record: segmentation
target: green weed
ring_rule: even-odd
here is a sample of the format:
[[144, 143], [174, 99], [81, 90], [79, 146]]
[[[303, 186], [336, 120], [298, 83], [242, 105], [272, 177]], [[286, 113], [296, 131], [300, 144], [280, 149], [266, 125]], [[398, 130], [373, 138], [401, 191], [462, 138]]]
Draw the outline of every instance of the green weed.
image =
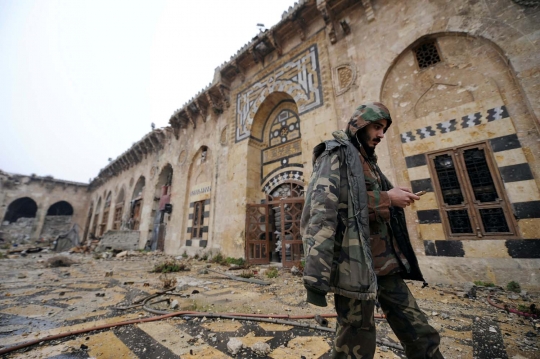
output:
[[166, 273], [177, 272], [181, 271], [186, 270], [186, 268], [185, 264], [178, 262], [179, 261], [169, 259], [164, 262], [155, 265], [153, 270], [152, 271], [152, 272], [157, 273]]
[[506, 289], [509, 291], [516, 292], [514, 293], [519, 293], [521, 292], [521, 288], [519, 284], [520, 283], [514, 282], [516, 281], [512, 281], [508, 283]]
[[270, 267], [265, 273], [268, 278], [277, 278], [279, 274], [279, 272], [277, 268], [275, 267]]

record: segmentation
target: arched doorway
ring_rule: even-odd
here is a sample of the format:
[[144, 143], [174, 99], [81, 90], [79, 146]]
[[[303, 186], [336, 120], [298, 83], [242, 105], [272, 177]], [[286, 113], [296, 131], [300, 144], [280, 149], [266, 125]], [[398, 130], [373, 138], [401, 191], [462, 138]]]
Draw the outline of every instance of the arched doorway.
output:
[[53, 240], [59, 235], [67, 233], [71, 227], [72, 221], [72, 217], [74, 212], [71, 204], [65, 201], [59, 201], [50, 206], [46, 215], [40, 237], [44, 240], [49, 241]]
[[131, 202], [130, 213], [130, 217], [128, 221], [128, 227], [133, 230], [139, 230], [140, 225], [142, 208], [143, 200], [143, 196], [145, 185], [145, 177], [141, 176], [138, 180], [136, 184], [132, 195]]
[[249, 263], [268, 263], [269, 261], [280, 262], [286, 267], [298, 265], [303, 255], [303, 251], [299, 227], [304, 200], [303, 195], [303, 167], [301, 137], [301, 126], [296, 103], [287, 93], [275, 92], [268, 96], [259, 108], [250, 129], [251, 137], [248, 143], [249, 148], [248, 169], [248, 201], [246, 220], [246, 257]]
[[193, 249], [207, 247], [209, 238], [209, 232], [210, 216], [213, 204], [211, 203], [212, 191], [213, 158], [212, 153], [208, 147], [203, 144], [195, 153], [190, 163], [188, 178], [188, 189], [184, 206], [184, 210], [187, 216], [185, 235], [185, 246], [195, 248]]
[[86, 223], [84, 231], [83, 240], [87, 240], [88, 239], [87, 236], [88, 236], [91, 223], [92, 216], [93, 210], [93, 205], [94, 207], [93, 201], [90, 205], [90, 206], [86, 220]]
[[162, 168], [155, 186], [153, 207], [151, 213], [152, 229], [152, 233], [146, 244], [146, 249], [164, 251], [164, 247], [166, 231], [166, 225], [170, 216], [166, 215], [171, 213], [172, 208], [170, 204], [171, 197], [173, 172], [172, 166], [169, 163]]
[[34, 227], [37, 210], [37, 205], [35, 201], [28, 197], [25, 197], [14, 200], [9, 205], [0, 228], [0, 234], [1, 238], [12, 243], [20, 244], [29, 241]]
[[114, 209], [113, 224], [112, 230], [118, 230], [121, 228], [122, 224], [122, 218], [124, 205], [125, 197], [125, 193], [124, 188], [121, 188], [121, 189], [117, 197]]
[[109, 191], [104, 204], [103, 213], [101, 223], [99, 229], [99, 236], [101, 237], [106, 232], [108, 225], [110, 209], [111, 205], [112, 195], [112, 191]]

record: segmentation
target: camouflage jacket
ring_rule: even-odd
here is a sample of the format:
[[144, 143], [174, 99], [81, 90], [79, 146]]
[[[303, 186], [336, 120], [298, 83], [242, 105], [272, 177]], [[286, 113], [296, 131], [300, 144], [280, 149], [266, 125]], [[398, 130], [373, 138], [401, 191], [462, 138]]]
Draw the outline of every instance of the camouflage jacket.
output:
[[333, 140], [327, 141], [314, 148], [314, 166], [307, 192], [301, 222], [301, 231], [305, 253], [304, 284], [308, 293], [308, 302], [317, 305], [326, 306], [325, 294], [330, 292], [361, 300], [376, 300], [377, 284], [369, 241], [369, 219], [367, 198], [364, 175], [358, 152], [343, 131], [335, 131]]

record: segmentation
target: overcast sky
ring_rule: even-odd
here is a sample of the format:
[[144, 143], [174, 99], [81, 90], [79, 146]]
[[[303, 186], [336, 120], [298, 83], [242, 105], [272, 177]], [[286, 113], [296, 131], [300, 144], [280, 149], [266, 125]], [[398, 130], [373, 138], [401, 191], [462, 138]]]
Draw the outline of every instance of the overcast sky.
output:
[[0, 169], [11, 173], [48, 175], [67, 180], [86, 182], [107, 165], [109, 156], [114, 159], [150, 131], [152, 121], [159, 127], [167, 126], [171, 114], [212, 81], [215, 68], [227, 60], [258, 33], [257, 23], [263, 23], [268, 29], [280, 21], [282, 13], [294, 4], [294, 0], [179, 0], [175, 1], [159, 0], [63, 0], [32, 1], [22, 0], [0, 0]]

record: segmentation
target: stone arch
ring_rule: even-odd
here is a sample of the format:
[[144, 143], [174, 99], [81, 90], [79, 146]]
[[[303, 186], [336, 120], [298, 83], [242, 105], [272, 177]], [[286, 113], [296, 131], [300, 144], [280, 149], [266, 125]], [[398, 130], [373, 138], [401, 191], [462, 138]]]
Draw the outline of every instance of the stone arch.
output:
[[90, 236], [93, 238], [97, 238], [98, 233], [97, 232], [97, 228], [99, 220], [99, 216], [101, 212], [101, 208], [102, 204], [101, 205], [102, 200], [101, 195], [96, 202], [96, 205], [91, 227]]
[[212, 183], [214, 163], [213, 153], [207, 145], [201, 145], [192, 157], [188, 172], [187, 181], [188, 184], [186, 194], [183, 214], [187, 216], [183, 232], [185, 234], [182, 239], [186, 247], [190, 247], [194, 250], [206, 247], [209, 239], [209, 232], [211, 220], [210, 216], [213, 203], [211, 203], [212, 191]]
[[14, 243], [23, 243], [29, 240], [35, 224], [38, 207], [35, 201], [29, 197], [22, 197], [11, 202], [8, 207], [0, 227], [0, 236], [6, 241]]
[[107, 231], [108, 227], [110, 213], [110, 209], [112, 200], [112, 192], [110, 189], [107, 193], [103, 206], [103, 213], [101, 218], [101, 222], [99, 226], [99, 236], [101, 237]]
[[47, 212], [41, 232], [40, 237], [46, 240], [53, 240], [59, 236], [59, 235], [67, 233], [71, 227], [73, 215], [73, 208], [69, 202], [65, 201], [59, 201], [50, 206]]
[[170, 205], [172, 189], [173, 169], [170, 163], [164, 165], [159, 174], [155, 185], [154, 196], [154, 200], [152, 206], [152, 210], [150, 214], [150, 223], [152, 223], [152, 233], [148, 239], [146, 246], [147, 249], [164, 251], [164, 246], [166, 225], [171, 216], [166, 215], [166, 214]]
[[7, 210], [5, 215], [3, 221], [7, 221], [10, 223], [16, 222], [20, 218], [35, 218], [38, 208], [36, 202], [32, 198], [28, 197], [23, 197], [15, 200], [10, 203]]
[[[382, 102], [390, 109], [394, 122], [387, 135], [391, 140], [387, 141], [387, 152], [379, 155], [382, 169], [388, 169], [389, 178], [396, 184], [415, 188], [415, 184], [431, 183], [431, 174], [426, 161], [426, 154], [438, 150], [457, 147], [510, 136], [519, 139], [520, 146], [511, 154], [537, 174], [540, 160], [540, 148], [538, 132], [530, 129], [535, 127], [534, 114], [528, 111], [527, 101], [507, 57], [503, 53], [500, 46], [489, 39], [460, 32], [423, 35], [403, 47], [403, 51], [393, 60], [385, 75], [380, 94]], [[445, 240], [449, 231], [440, 222], [427, 224], [421, 223], [414, 212], [406, 211], [411, 228], [417, 228], [413, 235], [425, 240]], [[441, 53], [441, 61], [427, 68], [418, 68], [413, 50], [419, 44], [427, 40], [435, 41]], [[422, 199], [421, 211], [439, 211], [440, 205], [437, 201], [436, 195], [431, 189]], [[500, 195], [512, 199], [512, 185]], [[505, 156], [500, 152], [497, 166], [503, 166]], [[527, 162], [524, 150], [536, 158]], [[447, 216], [445, 211], [441, 216]]]
[[303, 179], [303, 170], [301, 144], [300, 118], [298, 114], [298, 105], [288, 93], [282, 92], [273, 92], [261, 103], [254, 117], [251, 129], [251, 136], [248, 142], [248, 156], [247, 163], [248, 169], [247, 203], [258, 203], [270, 193], [270, 189], [285, 182], [294, 181], [300, 183]]
[[141, 175], [137, 181], [133, 190], [131, 198], [129, 217], [128, 224], [128, 228], [134, 230], [139, 230], [141, 220], [141, 216], [144, 194], [144, 190], [146, 185], [146, 181], [145, 177]]
[[84, 240], [88, 239], [88, 236], [91, 224], [93, 211], [94, 203], [95, 202], [91, 201], [87, 216], [82, 239]]
[[113, 224], [112, 229], [114, 230], [118, 230], [122, 227], [123, 221], [123, 215], [125, 204], [125, 189], [123, 185], [122, 185], [116, 197], [115, 206], [114, 204]]
[[73, 208], [69, 202], [65, 201], [59, 201], [50, 206], [47, 212], [47, 216], [72, 216], [73, 214]]
[[[474, 17], [460, 15], [446, 18], [423, 22], [421, 26], [414, 27], [411, 31], [401, 34], [399, 40], [386, 46], [386, 51], [381, 54], [381, 58], [389, 59], [385, 74], [375, 73], [371, 76], [382, 76], [379, 81], [374, 79], [374, 83], [380, 82], [379, 93], [381, 99], [382, 94], [389, 72], [400, 58], [404, 52], [429, 37], [454, 36], [460, 36], [483, 39], [492, 48], [496, 50], [498, 54], [506, 63], [513, 76], [517, 79], [520, 72], [527, 72], [527, 78], [531, 76], [530, 66], [535, 66], [535, 61], [524, 61], [527, 56], [533, 59], [537, 58], [538, 46], [524, 33], [517, 27], [496, 18]], [[525, 100], [526, 104], [536, 118], [537, 126], [539, 121], [540, 109], [529, 101]], [[520, 87], [528, 98], [537, 98], [531, 91], [531, 87]], [[517, 43], [526, 44], [531, 48], [524, 51], [524, 46], [516, 46]], [[521, 67], [516, 70], [513, 62], [519, 62]], [[445, 29], [440, 31], [436, 29]]]

